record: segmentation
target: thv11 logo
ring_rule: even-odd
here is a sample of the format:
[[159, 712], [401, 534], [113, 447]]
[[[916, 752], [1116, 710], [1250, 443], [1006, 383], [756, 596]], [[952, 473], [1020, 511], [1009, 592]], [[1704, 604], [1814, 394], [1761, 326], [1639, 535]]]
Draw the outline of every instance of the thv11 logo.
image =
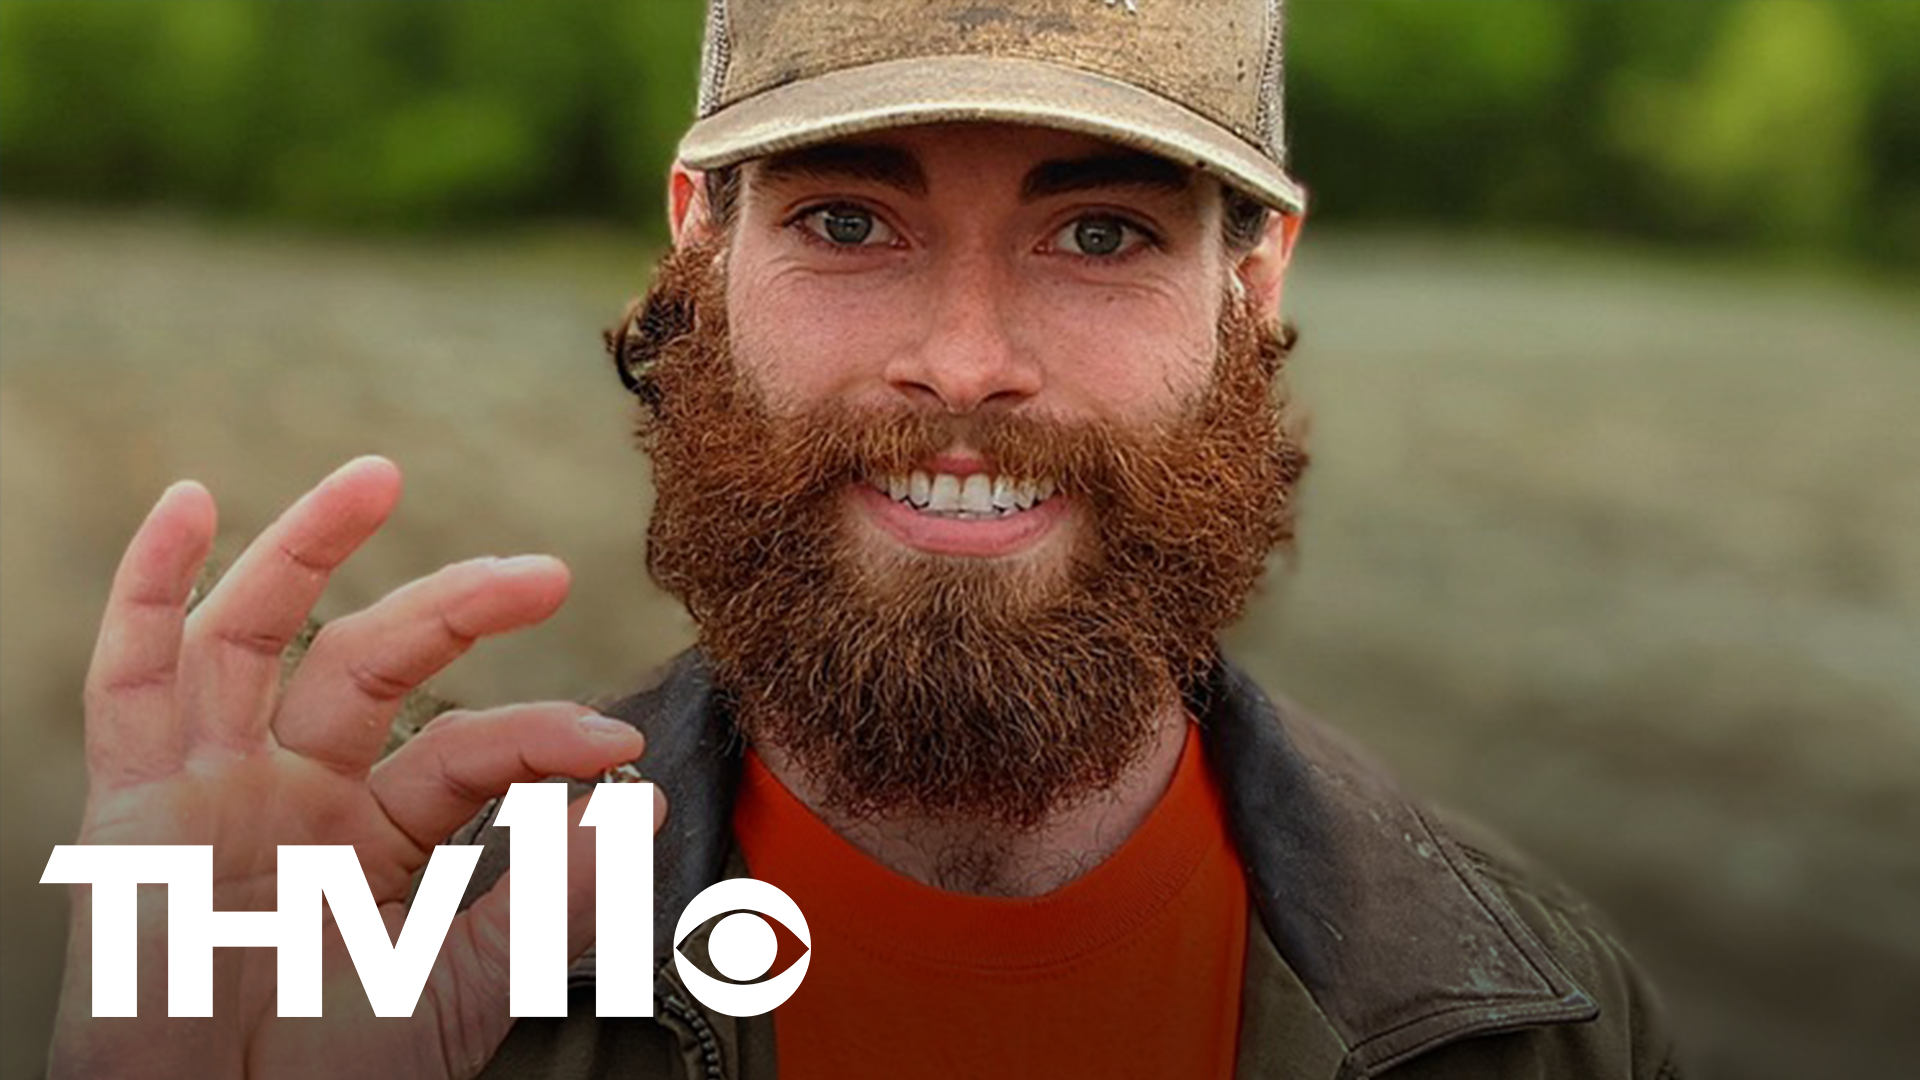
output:
[[[397, 940], [390, 939], [355, 851], [349, 845], [283, 845], [278, 848], [277, 911], [213, 911], [213, 848], [205, 845], [64, 845], [55, 847], [40, 882], [92, 885], [93, 1016], [136, 1016], [137, 886], [167, 886], [168, 1016], [210, 1017], [214, 947], [276, 948], [278, 1015], [285, 1017], [321, 1016], [322, 897], [331, 911], [376, 1016], [411, 1016], [479, 859], [479, 845], [435, 847]], [[510, 1014], [515, 1017], [558, 1017], [567, 1015], [567, 788], [559, 783], [514, 783], [493, 823], [510, 828]], [[597, 784], [581, 824], [596, 828], [596, 1016], [653, 1016], [653, 784]], [[719, 914], [708, 945], [713, 964], [730, 979], [753, 979], [774, 961], [774, 934], [755, 911], [775, 916], [808, 948], [786, 971], [760, 982], [723, 981], [697, 968], [677, 946], [671, 951], [681, 981], [704, 1005], [740, 1018], [764, 1014], [796, 992], [812, 958], [810, 933], [799, 907], [781, 890], [766, 882], [739, 877], [719, 881], [693, 898], [677, 922], [675, 941]]]

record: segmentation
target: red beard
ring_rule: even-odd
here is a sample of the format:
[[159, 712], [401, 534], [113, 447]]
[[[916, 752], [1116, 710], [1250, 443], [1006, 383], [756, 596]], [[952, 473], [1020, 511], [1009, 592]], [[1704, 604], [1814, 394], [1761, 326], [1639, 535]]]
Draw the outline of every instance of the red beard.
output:
[[[1212, 381], [1165, 422], [1150, 427], [1042, 419], [1016, 411], [980, 417], [828, 407], [796, 417], [773, 415], [732, 354], [717, 251], [704, 244], [669, 255], [648, 295], [608, 344], [644, 402], [637, 440], [653, 460], [656, 495], [646, 557], [653, 580], [686, 603], [740, 728], [754, 744], [780, 746], [829, 809], [854, 818], [904, 813], [1034, 826], [1053, 811], [1115, 783], [1144, 750], [1155, 719], [1213, 660], [1217, 633], [1239, 616], [1271, 552], [1292, 539], [1294, 491], [1308, 459], [1288, 420], [1282, 369], [1291, 335], [1262, 324], [1244, 302], [1224, 302]], [[961, 436], [1001, 475], [1053, 478], [1080, 515], [1072, 554], [1051, 574], [985, 560], [915, 555], [878, 556], [847, 521], [847, 486], [916, 469]]]

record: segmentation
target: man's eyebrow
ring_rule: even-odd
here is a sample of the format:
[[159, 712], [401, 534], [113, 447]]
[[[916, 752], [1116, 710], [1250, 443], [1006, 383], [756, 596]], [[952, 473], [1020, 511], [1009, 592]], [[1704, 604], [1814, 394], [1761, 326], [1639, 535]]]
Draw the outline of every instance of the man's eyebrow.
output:
[[1143, 188], [1170, 194], [1185, 194], [1192, 188], [1189, 170], [1165, 158], [1143, 153], [1120, 153], [1042, 162], [1029, 171], [1023, 182], [1021, 200], [1026, 201], [1091, 189], [1119, 187]]
[[769, 154], [760, 164], [760, 178], [767, 181], [798, 179], [829, 180], [861, 180], [895, 188], [914, 196], [923, 196], [929, 191], [925, 175], [918, 162], [910, 153], [893, 146], [855, 143], [834, 143]]

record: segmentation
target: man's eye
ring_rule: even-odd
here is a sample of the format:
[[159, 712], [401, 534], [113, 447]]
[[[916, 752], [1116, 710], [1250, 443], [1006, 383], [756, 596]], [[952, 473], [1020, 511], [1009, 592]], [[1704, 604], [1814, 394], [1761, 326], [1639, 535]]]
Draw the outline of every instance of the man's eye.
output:
[[1130, 250], [1149, 239], [1142, 229], [1117, 216], [1103, 214], [1080, 217], [1063, 227], [1055, 236], [1053, 242], [1055, 247], [1070, 254], [1097, 258], [1110, 257]]
[[894, 231], [869, 210], [853, 204], [831, 204], [805, 211], [798, 220], [806, 228], [815, 235], [837, 246], [849, 247], [890, 245], [896, 238]]

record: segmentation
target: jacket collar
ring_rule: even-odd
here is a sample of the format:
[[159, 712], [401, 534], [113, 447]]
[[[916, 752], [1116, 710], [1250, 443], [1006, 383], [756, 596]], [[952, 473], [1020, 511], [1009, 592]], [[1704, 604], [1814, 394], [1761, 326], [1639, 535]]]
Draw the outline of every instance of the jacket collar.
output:
[[[1276, 706], [1246, 674], [1223, 657], [1188, 702], [1201, 726], [1209, 763], [1222, 789], [1256, 911], [1276, 951], [1342, 1044], [1349, 1068], [1366, 1075], [1456, 1039], [1540, 1024], [1593, 1019], [1598, 1009], [1486, 880], [1381, 769], [1328, 728], [1291, 706]], [[671, 811], [655, 843], [657, 961], [669, 960], [678, 914], [703, 888], [728, 875], [732, 807], [744, 745], [704, 655], [696, 648], [674, 659], [661, 683], [606, 710], [639, 726], [648, 735], [647, 772], [671, 795]]]

